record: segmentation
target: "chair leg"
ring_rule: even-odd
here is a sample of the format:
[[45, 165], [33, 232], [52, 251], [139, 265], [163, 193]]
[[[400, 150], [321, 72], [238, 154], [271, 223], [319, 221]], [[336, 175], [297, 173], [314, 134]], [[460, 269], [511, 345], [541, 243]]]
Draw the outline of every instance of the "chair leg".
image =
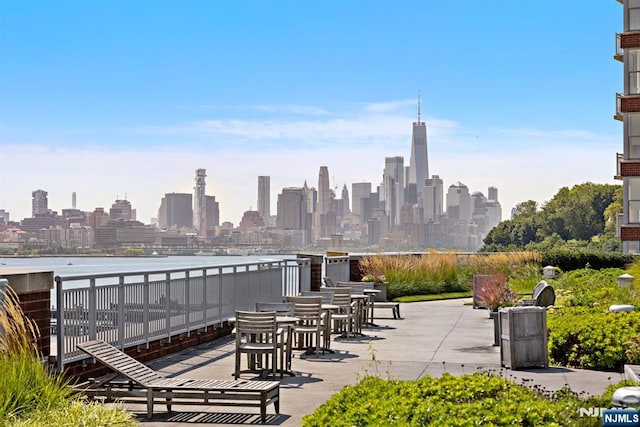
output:
[[236, 380], [239, 378], [240, 366], [240, 353], [236, 348], [235, 361], [235, 369], [234, 376]]
[[153, 417], [153, 406], [154, 402], [153, 401], [154, 397], [152, 388], [148, 388], [150, 389], [147, 389], [147, 417], [150, 419], [154, 418]]

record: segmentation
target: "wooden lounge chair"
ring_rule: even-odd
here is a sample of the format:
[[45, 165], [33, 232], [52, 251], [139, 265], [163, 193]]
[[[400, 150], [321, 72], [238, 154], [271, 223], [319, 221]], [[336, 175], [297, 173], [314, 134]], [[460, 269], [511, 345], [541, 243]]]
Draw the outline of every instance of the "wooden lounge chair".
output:
[[[168, 378], [163, 374], [152, 369], [104, 341], [95, 340], [77, 344], [78, 348], [117, 373], [108, 379], [79, 384], [74, 387], [74, 391], [81, 392], [91, 397], [122, 398], [132, 397], [146, 399], [148, 418], [153, 418], [153, 403], [165, 403], [170, 413], [172, 403], [190, 405], [201, 405], [208, 404], [224, 406], [243, 406], [260, 407], [261, 421], [266, 422], [266, 409], [269, 404], [274, 403], [275, 412], [279, 414], [279, 381], [222, 380]], [[125, 377], [129, 381], [111, 382], [118, 375]]]

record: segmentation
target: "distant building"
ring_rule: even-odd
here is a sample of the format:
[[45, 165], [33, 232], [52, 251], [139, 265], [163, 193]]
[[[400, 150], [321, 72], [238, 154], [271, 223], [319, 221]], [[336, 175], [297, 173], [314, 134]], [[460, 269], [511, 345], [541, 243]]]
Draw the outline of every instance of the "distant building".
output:
[[220, 219], [219, 203], [216, 201], [215, 196], [205, 196], [206, 214], [206, 226], [207, 230], [213, 229], [218, 226], [220, 222], [219, 217]]
[[262, 217], [266, 224], [269, 220], [271, 215], [270, 210], [270, 176], [258, 176], [258, 191], [257, 206], [257, 210]]
[[[372, 186], [370, 182], [359, 182], [357, 183], [352, 183], [352, 194], [351, 192], [352, 200], [352, 212], [356, 215], [360, 216], [361, 212], [361, 199], [370, 197]], [[366, 220], [361, 222], [361, 224], [366, 224]]]
[[407, 182], [408, 186], [415, 183], [415, 188], [417, 201], [421, 201], [425, 181], [429, 176], [428, 160], [427, 139], [426, 124], [420, 120], [420, 96], [418, 99], [418, 121], [413, 123], [411, 147], [411, 154]]
[[241, 233], [247, 233], [259, 228], [265, 227], [265, 223], [263, 218], [258, 211], [245, 211], [241, 220], [239, 224], [239, 229]]
[[48, 192], [41, 190], [36, 190], [32, 192], [32, 219], [39, 215], [43, 215], [48, 213]]
[[130, 221], [135, 221], [136, 219], [135, 210], [133, 210], [130, 201], [126, 200], [116, 200], [109, 210], [109, 219], [113, 221], [117, 220]]
[[468, 187], [460, 182], [456, 182], [449, 187], [446, 197], [447, 212], [447, 216], [449, 220], [465, 221], [466, 222], [470, 221], [472, 216], [472, 211], [471, 196]]
[[282, 189], [282, 193], [278, 195], [277, 208], [277, 224], [279, 229], [286, 230], [307, 230], [307, 206], [306, 193], [304, 188], [290, 187]]
[[206, 235], [207, 224], [206, 221], [206, 202], [205, 198], [206, 190], [206, 169], [197, 169], [195, 177], [194, 196], [193, 203], [194, 201], [193, 214], [193, 227], [199, 234]]
[[165, 229], [178, 228], [193, 228], [193, 198], [192, 194], [186, 193], [167, 193], [162, 199], [158, 214], [158, 223], [159, 227]]
[[443, 180], [437, 175], [433, 175], [432, 178], [425, 180], [425, 185], [422, 192], [423, 212], [424, 222], [427, 223], [437, 221], [443, 214]]
[[385, 157], [385, 167], [383, 173], [383, 178], [381, 199], [384, 203], [386, 216], [388, 217], [390, 231], [394, 229], [396, 225], [400, 224], [400, 214], [402, 206], [404, 203], [404, 158], [401, 156]]

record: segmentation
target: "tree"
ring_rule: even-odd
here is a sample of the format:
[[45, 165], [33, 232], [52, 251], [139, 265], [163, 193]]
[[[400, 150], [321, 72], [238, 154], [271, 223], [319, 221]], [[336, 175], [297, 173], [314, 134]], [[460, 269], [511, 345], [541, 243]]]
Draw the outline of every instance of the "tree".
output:
[[570, 187], [561, 187], [554, 197], [538, 210], [536, 202], [531, 200], [517, 204], [512, 219], [500, 223], [490, 231], [484, 241], [486, 246], [481, 250], [503, 250], [508, 247], [526, 248], [531, 250], [554, 247], [570, 244], [576, 246], [592, 246], [600, 244], [608, 248], [619, 246], [615, 244], [615, 219], [617, 214], [622, 211], [622, 189], [620, 185], [598, 184], [589, 182]]

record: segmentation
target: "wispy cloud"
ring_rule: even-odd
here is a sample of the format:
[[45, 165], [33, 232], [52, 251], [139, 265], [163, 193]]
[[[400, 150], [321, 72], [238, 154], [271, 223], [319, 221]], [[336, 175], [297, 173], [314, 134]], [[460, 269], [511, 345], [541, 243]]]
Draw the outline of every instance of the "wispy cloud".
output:
[[417, 99], [407, 99], [403, 100], [367, 103], [363, 105], [363, 110], [373, 113], [386, 113], [396, 111], [403, 109], [408, 106], [413, 106], [417, 112]]

